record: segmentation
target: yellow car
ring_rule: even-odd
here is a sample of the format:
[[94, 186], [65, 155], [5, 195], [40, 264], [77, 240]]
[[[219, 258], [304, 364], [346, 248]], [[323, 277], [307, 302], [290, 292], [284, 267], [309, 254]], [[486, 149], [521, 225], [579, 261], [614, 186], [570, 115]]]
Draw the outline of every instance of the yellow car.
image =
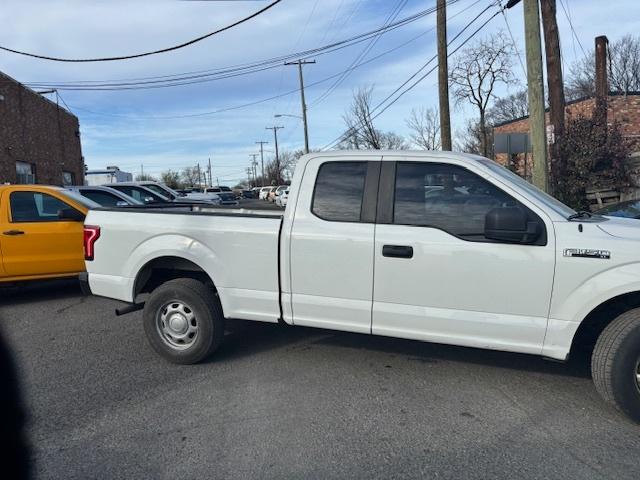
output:
[[6, 282], [76, 276], [85, 269], [83, 247], [83, 222], [90, 203], [78, 195], [58, 187], [31, 185], [0, 185], [0, 282]]

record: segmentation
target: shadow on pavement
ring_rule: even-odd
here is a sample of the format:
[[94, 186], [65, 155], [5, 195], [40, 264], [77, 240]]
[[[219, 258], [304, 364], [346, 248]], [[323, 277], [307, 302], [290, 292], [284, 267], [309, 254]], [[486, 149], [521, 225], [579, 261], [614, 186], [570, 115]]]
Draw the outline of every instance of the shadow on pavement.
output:
[[51, 300], [78, 297], [82, 296], [78, 280], [75, 278], [64, 279], [18, 282], [13, 284], [3, 285], [0, 284], [0, 306], [8, 306], [29, 303], [41, 302]]
[[589, 358], [581, 357], [572, 358], [566, 363], [548, 360], [539, 356], [439, 344], [387, 337], [341, 332], [311, 328], [286, 326], [248, 321], [241, 323], [242, 327], [228, 335], [219, 351], [209, 361], [213, 362], [229, 360], [279, 348], [306, 349], [316, 346], [326, 346], [385, 353], [405, 360], [426, 363], [437, 363], [441, 361], [468, 363], [506, 369], [582, 378], [591, 378]]

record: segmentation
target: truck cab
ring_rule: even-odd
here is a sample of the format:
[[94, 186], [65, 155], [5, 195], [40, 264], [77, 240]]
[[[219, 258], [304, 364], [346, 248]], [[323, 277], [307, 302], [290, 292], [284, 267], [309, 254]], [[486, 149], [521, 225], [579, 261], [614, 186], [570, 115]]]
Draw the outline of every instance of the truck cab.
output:
[[83, 250], [83, 221], [90, 206], [99, 206], [88, 200], [84, 200], [79, 196], [67, 195], [62, 188], [37, 185], [8, 185], [0, 187], [0, 253], [2, 261], [0, 265], [0, 282], [13, 282], [17, 281], [76, 276], [85, 269]]

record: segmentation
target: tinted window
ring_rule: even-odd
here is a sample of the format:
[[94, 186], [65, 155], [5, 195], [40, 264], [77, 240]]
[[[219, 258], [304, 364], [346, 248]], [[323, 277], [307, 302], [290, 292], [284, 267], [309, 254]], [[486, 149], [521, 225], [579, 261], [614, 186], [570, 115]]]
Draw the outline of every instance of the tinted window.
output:
[[67, 208], [71, 208], [68, 204], [54, 197], [44, 193], [38, 192], [13, 192], [10, 196], [11, 217], [13, 222], [33, 222], [54, 221], [58, 220], [58, 211]]
[[360, 219], [367, 166], [367, 162], [331, 162], [323, 164], [320, 168], [317, 176], [312, 204], [312, 213], [325, 220], [332, 221], [359, 222]]
[[166, 191], [161, 187], [157, 185], [153, 185], [149, 184], [151, 185], [145, 185], [146, 188], [149, 189], [158, 194], [169, 198], [174, 198], [174, 196], [170, 193]]
[[110, 193], [96, 190], [84, 190], [80, 193], [84, 196], [103, 206], [116, 206], [118, 201], [122, 201], [117, 196]]
[[464, 168], [446, 164], [401, 162], [397, 164], [394, 210], [394, 223], [408, 225], [428, 226], [441, 229], [453, 235], [470, 240], [484, 240], [484, 226], [486, 214], [493, 208], [504, 206], [523, 206], [504, 192], [479, 176]]
[[123, 186], [119, 186], [111, 185], [110, 187], [118, 190], [130, 196], [139, 201], [144, 203], [146, 198], [151, 197], [154, 201], [159, 202], [166, 202], [167, 200], [159, 195], [155, 194], [151, 191], [146, 190], [139, 187], [122, 185]]

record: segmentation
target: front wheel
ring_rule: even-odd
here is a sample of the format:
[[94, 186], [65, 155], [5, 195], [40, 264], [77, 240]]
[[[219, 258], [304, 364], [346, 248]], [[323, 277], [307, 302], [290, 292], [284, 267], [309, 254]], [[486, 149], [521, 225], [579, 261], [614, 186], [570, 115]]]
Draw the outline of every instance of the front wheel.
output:
[[224, 336], [224, 319], [219, 301], [212, 290], [199, 281], [187, 277], [168, 281], [154, 290], [145, 304], [143, 315], [143, 324], [147, 339], [156, 352], [172, 363], [183, 364], [194, 364], [204, 359], [218, 348]]
[[596, 388], [603, 398], [636, 422], [640, 422], [640, 307], [622, 314], [604, 329], [597, 341], [592, 358], [592, 375]]

